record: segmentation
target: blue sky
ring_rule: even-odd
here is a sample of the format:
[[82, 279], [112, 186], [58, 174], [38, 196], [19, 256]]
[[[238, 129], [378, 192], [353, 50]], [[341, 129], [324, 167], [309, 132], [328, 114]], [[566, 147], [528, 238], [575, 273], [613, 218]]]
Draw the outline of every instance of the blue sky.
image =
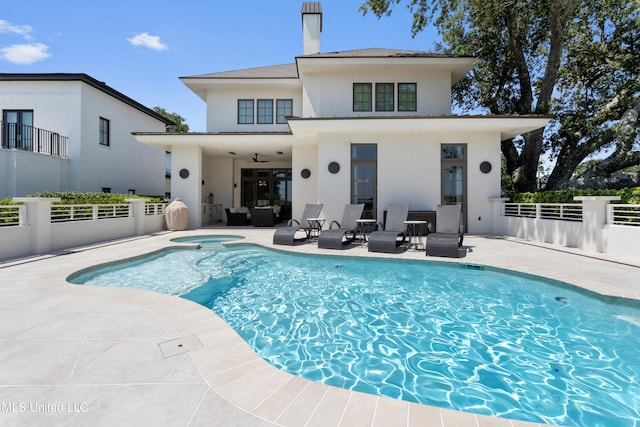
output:
[[[0, 9], [0, 73], [86, 73], [150, 108], [159, 106], [185, 117], [191, 131], [205, 131], [206, 105], [180, 81], [178, 77], [294, 62], [295, 55], [302, 55], [301, 0], [245, 0], [241, 1], [189, 0], [183, 2], [159, 0], [112, 0], [107, 2], [80, 0], [33, 0]], [[364, 17], [358, 10], [362, 0], [326, 0], [321, 3], [323, 11], [323, 31], [321, 35], [321, 51], [327, 52], [375, 47], [430, 51], [434, 49], [435, 31], [423, 32], [412, 39], [410, 31], [412, 16], [404, 6], [397, 7], [391, 16], [379, 20], [371, 13]]]

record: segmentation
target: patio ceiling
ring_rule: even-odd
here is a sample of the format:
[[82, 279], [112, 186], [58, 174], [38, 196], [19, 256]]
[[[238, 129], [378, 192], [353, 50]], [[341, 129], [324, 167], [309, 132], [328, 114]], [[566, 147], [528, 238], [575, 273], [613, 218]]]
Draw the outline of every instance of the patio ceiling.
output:
[[316, 135], [324, 133], [365, 134], [374, 133], [379, 134], [383, 133], [404, 134], [408, 133], [421, 134], [454, 132], [469, 133], [499, 133], [502, 141], [546, 126], [551, 116], [437, 116], [403, 117], [388, 116], [384, 117], [338, 118], [289, 118], [290, 132], [253, 133], [249, 132], [189, 133], [134, 133], [135, 138], [142, 143], [169, 151], [176, 147], [201, 146], [205, 156], [223, 157], [249, 161], [258, 153], [258, 160], [273, 161], [291, 161], [292, 146], [316, 144]]

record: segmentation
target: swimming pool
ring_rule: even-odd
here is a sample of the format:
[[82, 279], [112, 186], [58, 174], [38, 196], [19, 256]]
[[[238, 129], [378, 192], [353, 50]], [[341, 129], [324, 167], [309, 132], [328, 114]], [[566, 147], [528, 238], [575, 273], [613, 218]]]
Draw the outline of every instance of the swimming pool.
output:
[[637, 303], [598, 298], [568, 285], [481, 266], [381, 259], [300, 255], [243, 244], [224, 249], [203, 251], [191, 249], [162, 251], [149, 257], [87, 271], [69, 278], [72, 283], [138, 287], [183, 296], [209, 307], [234, 328], [266, 361], [288, 372], [313, 380], [349, 389], [443, 407], [525, 420], [566, 425], [633, 426], [640, 422], [640, 363], [636, 354], [640, 344], [640, 310]]

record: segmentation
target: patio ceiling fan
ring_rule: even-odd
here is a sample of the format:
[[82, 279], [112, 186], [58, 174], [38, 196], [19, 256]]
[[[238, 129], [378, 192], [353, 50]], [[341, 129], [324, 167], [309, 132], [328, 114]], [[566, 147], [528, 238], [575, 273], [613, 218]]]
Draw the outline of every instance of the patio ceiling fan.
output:
[[268, 162], [267, 160], [258, 160], [258, 153], [255, 153], [254, 157], [252, 157], [253, 162], [259, 163]]

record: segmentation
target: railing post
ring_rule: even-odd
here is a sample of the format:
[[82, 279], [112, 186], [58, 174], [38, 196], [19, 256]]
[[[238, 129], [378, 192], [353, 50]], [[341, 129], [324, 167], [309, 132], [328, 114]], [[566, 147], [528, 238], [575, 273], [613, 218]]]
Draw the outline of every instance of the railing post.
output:
[[31, 254], [42, 254], [50, 252], [52, 248], [51, 213], [51, 206], [52, 202], [59, 202], [61, 198], [40, 198], [18, 197], [11, 200], [24, 203], [26, 210], [26, 218], [25, 225], [31, 226]]
[[28, 224], [27, 219], [28, 221], [26, 206], [24, 205], [19, 205], [18, 208], [18, 215], [19, 219], [18, 224], [20, 226], [27, 226]]
[[573, 199], [582, 202], [583, 210], [583, 218], [582, 222], [583, 226], [583, 238], [582, 249], [586, 251], [601, 252], [606, 252], [606, 243], [604, 240], [604, 226], [606, 223], [607, 207], [611, 201], [619, 201], [621, 196], [578, 196]]
[[146, 224], [145, 205], [148, 200], [149, 199], [137, 198], [134, 199], [125, 199], [125, 203], [126, 202], [130, 203], [133, 213], [134, 221], [134, 226], [136, 235], [141, 235], [145, 234], [146, 228]]
[[505, 221], [503, 217], [504, 209], [504, 203], [510, 199], [506, 198], [497, 197], [495, 198], [488, 198], [491, 204], [492, 218], [492, 231], [491, 229], [493, 235], [505, 235], [504, 223]]
[[535, 204], [536, 210], [536, 214], [535, 218], [537, 219], [541, 219], [542, 217], [542, 212], [541, 214], [542, 209], [541, 208], [542, 204], [541, 203], [537, 203]]

